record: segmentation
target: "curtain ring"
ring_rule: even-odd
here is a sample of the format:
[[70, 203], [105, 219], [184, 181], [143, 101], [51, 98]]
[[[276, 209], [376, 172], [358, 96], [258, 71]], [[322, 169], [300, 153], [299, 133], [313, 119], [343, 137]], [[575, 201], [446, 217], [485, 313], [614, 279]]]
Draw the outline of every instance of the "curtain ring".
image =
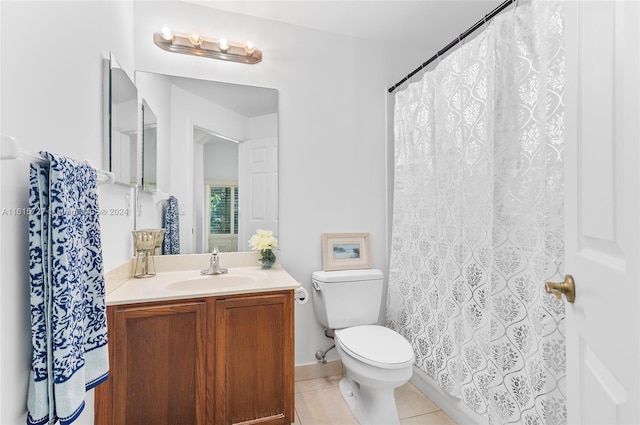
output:
[[409, 77], [408, 81], [408, 85], [412, 84], [413, 82], [413, 80], [414, 76], [418, 74], [420, 72], [418, 72], [416, 73], [410, 77]]
[[461, 37], [461, 33], [458, 37], [458, 43], [460, 46], [458, 47], [463, 47], [464, 45], [464, 38]]

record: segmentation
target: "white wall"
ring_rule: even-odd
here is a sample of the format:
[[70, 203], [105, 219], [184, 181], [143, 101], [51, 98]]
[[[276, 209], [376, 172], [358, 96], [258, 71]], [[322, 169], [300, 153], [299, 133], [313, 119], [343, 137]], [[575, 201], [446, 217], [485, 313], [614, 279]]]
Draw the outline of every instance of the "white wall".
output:
[[[385, 178], [385, 86], [393, 84], [423, 59], [425, 53], [355, 40], [269, 21], [211, 10], [180, 2], [120, 1], [64, 2], [58, 1], [28, 2], [0, 1], [1, 60], [0, 133], [16, 136], [28, 151], [50, 150], [71, 157], [89, 160], [100, 168], [102, 161], [102, 60], [112, 52], [131, 77], [135, 69], [279, 89], [281, 263], [309, 289], [310, 274], [321, 267], [320, 236], [323, 232], [371, 232], [374, 266], [387, 270]], [[0, 217], [0, 336], [4, 342], [0, 354], [0, 424], [24, 423], [27, 380], [30, 358], [27, 232], [26, 217], [4, 215]], [[185, 30], [195, 27], [210, 35], [226, 34], [231, 40], [253, 39], [264, 52], [264, 61], [257, 65], [244, 65], [168, 53], [156, 47], [150, 38], [163, 22]], [[105, 268], [109, 268], [132, 256], [131, 235], [133, 217], [103, 216], [101, 223]], [[309, 303], [296, 309], [296, 364], [314, 363], [314, 351], [327, 345]], [[1, 162], [0, 208], [7, 209], [27, 206], [28, 165], [20, 161]], [[101, 208], [124, 208], [131, 191], [120, 186], [100, 186]], [[169, 174], [160, 174], [158, 181], [161, 191], [171, 192], [180, 181]], [[169, 168], [174, 151], [158, 147], [159, 167]], [[159, 121], [158, 129], [167, 122], [150, 97], [146, 96]], [[157, 205], [158, 197], [141, 193], [141, 198], [152, 207]], [[91, 404], [79, 423], [90, 423]], [[342, 169], [345, 179], [335, 177], [328, 170]], [[39, 33], [36, 51], [30, 31]]]
[[[122, 66], [133, 76], [133, 2], [23, 2], [1, 1], [0, 5], [1, 57], [1, 110], [0, 133], [16, 137], [21, 141], [24, 149], [33, 152], [47, 150], [81, 160], [86, 159], [98, 167], [102, 167], [102, 61], [112, 51]], [[1, 215], [0, 221], [0, 338], [3, 342], [0, 354], [0, 424], [20, 424], [26, 421], [27, 378], [30, 365], [29, 284], [28, 280], [27, 221], [25, 216]], [[23, 161], [2, 161], [0, 165], [1, 180], [0, 209], [27, 207], [28, 183], [28, 163]], [[104, 261], [107, 268], [127, 258], [131, 252], [125, 235], [132, 229], [132, 217], [103, 216], [102, 226]], [[100, 186], [100, 208], [119, 208], [125, 206], [125, 197], [130, 191], [120, 186]], [[88, 407], [78, 423], [92, 423], [93, 407], [89, 396]]]
[[203, 149], [203, 156], [201, 157], [203, 162], [204, 181], [213, 181], [238, 182], [238, 144], [231, 141], [218, 139], [204, 144]]
[[250, 118], [249, 122], [250, 130], [249, 128], [250, 135], [250, 139], [261, 139], [274, 137], [278, 136], [278, 113], [274, 113]]
[[[402, 51], [399, 45], [385, 46], [298, 27], [178, 2], [145, 2], [135, 4], [135, 44], [136, 66], [138, 70], [271, 88], [279, 90], [279, 161], [280, 261], [289, 273], [310, 291], [310, 274], [322, 267], [321, 234], [327, 232], [369, 232], [371, 236], [373, 266], [387, 271], [386, 129], [385, 100], [388, 95], [384, 87], [393, 84], [424, 58], [417, 52]], [[230, 40], [252, 39], [263, 52], [264, 60], [256, 65], [239, 64], [165, 52], [153, 44], [152, 35], [164, 23], [176, 30], [182, 32], [197, 28], [204, 34], [214, 37], [224, 34]], [[314, 317], [312, 303], [296, 306], [296, 365], [315, 363], [315, 350], [326, 347], [328, 343]], [[178, 191], [182, 181], [177, 175], [168, 191]], [[176, 157], [180, 146], [171, 151]]]

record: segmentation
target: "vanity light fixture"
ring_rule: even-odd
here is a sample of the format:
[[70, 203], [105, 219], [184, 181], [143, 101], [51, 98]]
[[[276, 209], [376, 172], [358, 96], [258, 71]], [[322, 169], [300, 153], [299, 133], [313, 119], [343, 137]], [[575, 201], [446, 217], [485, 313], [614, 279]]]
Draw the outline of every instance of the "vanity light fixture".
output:
[[202, 41], [202, 37], [201, 36], [198, 32], [194, 31], [188, 36], [189, 40], [193, 46], [200, 46]]
[[161, 31], [161, 35], [162, 39], [169, 42], [173, 40], [173, 33], [169, 27], [165, 25], [165, 26], [162, 27]]
[[223, 37], [219, 39], [217, 43], [218, 47], [223, 53], [227, 53], [229, 49], [229, 44], [227, 39]]
[[255, 47], [253, 42], [249, 40], [245, 44], [245, 50], [247, 54], [251, 54], [255, 51]]
[[169, 27], [164, 26], [160, 32], [154, 33], [153, 38], [155, 44], [159, 47], [170, 52], [186, 54], [230, 61], [249, 64], [254, 64], [262, 61], [262, 52], [255, 48], [254, 43], [250, 41], [243, 43], [230, 42], [226, 38], [222, 37], [218, 39], [203, 37], [200, 33], [195, 31], [189, 34], [177, 33], [172, 32]]

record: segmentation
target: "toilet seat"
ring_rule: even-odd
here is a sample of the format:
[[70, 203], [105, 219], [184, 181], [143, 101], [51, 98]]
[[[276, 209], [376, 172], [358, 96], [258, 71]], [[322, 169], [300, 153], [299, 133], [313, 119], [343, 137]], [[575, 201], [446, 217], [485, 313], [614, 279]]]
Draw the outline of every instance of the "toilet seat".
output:
[[396, 332], [386, 327], [375, 325], [365, 325], [361, 326], [356, 326], [335, 331], [335, 341], [343, 350], [351, 356], [363, 362], [380, 368], [389, 369], [397, 369], [406, 367], [414, 362], [414, 355], [412, 347], [406, 339]]

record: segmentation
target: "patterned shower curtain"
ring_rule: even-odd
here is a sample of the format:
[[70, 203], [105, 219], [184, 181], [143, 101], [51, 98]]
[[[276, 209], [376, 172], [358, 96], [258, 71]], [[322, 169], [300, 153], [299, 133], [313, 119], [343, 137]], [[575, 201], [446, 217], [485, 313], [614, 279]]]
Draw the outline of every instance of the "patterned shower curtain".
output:
[[387, 309], [387, 325], [404, 335], [414, 347], [417, 366], [440, 385], [444, 391], [461, 399], [492, 424], [566, 424], [566, 410], [563, 384], [565, 375], [564, 304], [544, 291], [545, 280], [562, 279], [563, 247], [563, 102], [564, 68], [562, 6], [556, 2], [536, 1], [499, 15], [481, 34], [455, 51], [421, 79], [396, 95], [394, 119], [395, 135], [395, 168], [393, 228]]

